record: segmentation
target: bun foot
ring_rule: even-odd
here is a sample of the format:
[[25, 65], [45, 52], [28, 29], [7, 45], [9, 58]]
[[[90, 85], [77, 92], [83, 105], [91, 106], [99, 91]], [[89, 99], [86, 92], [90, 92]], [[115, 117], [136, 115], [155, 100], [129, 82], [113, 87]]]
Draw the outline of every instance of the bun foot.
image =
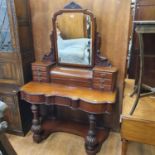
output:
[[33, 141], [36, 143], [40, 143], [42, 140], [41, 136], [39, 135], [35, 135], [34, 133], [33, 137]]

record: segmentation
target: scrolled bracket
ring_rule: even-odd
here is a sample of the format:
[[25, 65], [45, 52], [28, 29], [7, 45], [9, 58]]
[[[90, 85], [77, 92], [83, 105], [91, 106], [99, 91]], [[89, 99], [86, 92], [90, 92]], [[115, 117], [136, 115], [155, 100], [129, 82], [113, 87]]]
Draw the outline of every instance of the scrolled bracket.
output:
[[50, 37], [51, 43], [51, 48], [49, 53], [44, 55], [42, 58], [42, 61], [47, 62], [53, 62], [54, 64], [55, 60], [54, 47], [54, 34], [52, 30]]
[[101, 37], [99, 33], [97, 32], [95, 36], [96, 40], [95, 41], [95, 52], [96, 50], [95, 57], [95, 65], [99, 66], [103, 66], [108, 67], [112, 66], [109, 60], [105, 57], [101, 56], [100, 52], [101, 44]]

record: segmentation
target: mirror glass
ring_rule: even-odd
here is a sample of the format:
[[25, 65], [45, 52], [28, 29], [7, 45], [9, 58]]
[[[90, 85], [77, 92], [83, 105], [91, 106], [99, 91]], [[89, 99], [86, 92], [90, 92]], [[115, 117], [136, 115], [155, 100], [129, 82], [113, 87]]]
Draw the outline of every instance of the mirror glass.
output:
[[1, 0], [0, 3], [0, 52], [12, 52], [13, 50], [11, 39], [10, 28], [8, 13], [7, 9], [7, 5], [6, 0]]
[[89, 15], [77, 12], [78, 13], [74, 13], [71, 12], [67, 13], [61, 13], [63, 14], [57, 16], [56, 23], [57, 42], [58, 58], [58, 62], [60, 63], [71, 64], [90, 65], [92, 64], [92, 23], [91, 18]]

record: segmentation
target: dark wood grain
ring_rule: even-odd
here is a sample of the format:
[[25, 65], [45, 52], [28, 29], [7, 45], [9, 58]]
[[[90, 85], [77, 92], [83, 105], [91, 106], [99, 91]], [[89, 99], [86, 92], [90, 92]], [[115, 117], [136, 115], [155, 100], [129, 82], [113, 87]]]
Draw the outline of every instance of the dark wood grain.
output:
[[57, 67], [59, 66], [52, 68], [50, 72], [51, 82], [54, 83], [54, 82], [56, 83], [67, 84], [65, 85], [79, 86], [90, 87], [91, 89], [92, 81], [92, 71], [88, 69], [84, 69], [69, 67], [71, 68], [65, 67]]

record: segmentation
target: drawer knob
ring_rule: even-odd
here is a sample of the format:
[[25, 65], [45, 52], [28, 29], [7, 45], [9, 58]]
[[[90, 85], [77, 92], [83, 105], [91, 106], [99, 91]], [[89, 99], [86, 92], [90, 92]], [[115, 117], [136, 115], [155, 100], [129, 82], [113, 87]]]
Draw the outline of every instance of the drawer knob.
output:
[[100, 79], [100, 82], [103, 83], [105, 82], [105, 79]]
[[13, 93], [17, 93], [17, 91], [15, 90], [12, 91]]
[[105, 73], [101, 73], [101, 76], [104, 77], [107, 75]]
[[39, 76], [41, 76], [41, 71], [42, 70], [38, 69], [37, 74]]
[[99, 89], [104, 89], [104, 85], [101, 84], [99, 87], [101, 88]]

